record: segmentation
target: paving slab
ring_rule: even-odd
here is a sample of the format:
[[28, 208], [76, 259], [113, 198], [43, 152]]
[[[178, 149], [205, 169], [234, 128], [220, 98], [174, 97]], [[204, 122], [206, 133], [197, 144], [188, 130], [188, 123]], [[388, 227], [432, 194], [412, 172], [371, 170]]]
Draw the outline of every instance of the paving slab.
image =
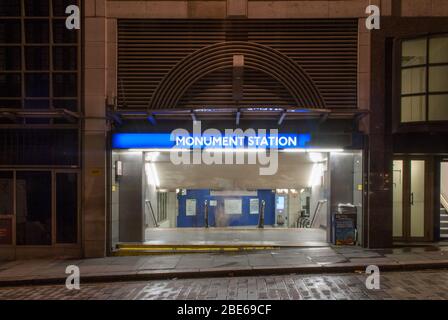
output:
[[[45, 283], [65, 283], [66, 276], [65, 269], [67, 265], [75, 265], [80, 267], [82, 282], [120, 281], [150, 279], [196, 278], [206, 275], [212, 277], [224, 276], [232, 274], [237, 276], [263, 274], [291, 274], [329, 272], [363, 272], [366, 266], [371, 264], [378, 265], [381, 270], [407, 270], [448, 268], [448, 252], [445, 247], [434, 247], [402, 248], [371, 250], [355, 247], [294, 248], [239, 253], [206, 253], [171, 255], [158, 255], [131, 257], [112, 257], [92, 259], [41, 259], [0, 262], [0, 286]], [[328, 283], [320, 284], [316, 290], [327, 290]], [[315, 294], [323, 295], [322, 291]], [[268, 298], [270, 293], [265, 293]]]

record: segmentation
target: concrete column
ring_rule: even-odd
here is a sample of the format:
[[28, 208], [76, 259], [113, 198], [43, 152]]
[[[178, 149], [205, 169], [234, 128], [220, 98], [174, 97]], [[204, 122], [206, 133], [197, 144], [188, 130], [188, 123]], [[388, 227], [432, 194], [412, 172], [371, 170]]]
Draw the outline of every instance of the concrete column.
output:
[[367, 210], [364, 222], [365, 225], [364, 244], [370, 248], [383, 248], [392, 246], [392, 185], [391, 181], [393, 152], [392, 149], [392, 138], [390, 124], [390, 117], [391, 109], [390, 98], [391, 92], [385, 92], [386, 82], [392, 80], [386, 78], [385, 69], [391, 70], [392, 56], [391, 49], [392, 43], [379, 34], [372, 34], [371, 45], [371, 55], [376, 58], [370, 67], [371, 79], [376, 79], [370, 85], [370, 104], [368, 148], [366, 166], [366, 171], [368, 182], [367, 205]]
[[106, 111], [106, 48], [107, 39], [106, 26], [106, 0], [90, 0], [85, 2], [84, 37], [85, 41], [84, 52], [84, 111], [85, 119], [83, 129], [83, 229], [83, 249], [84, 257], [103, 257], [106, 253], [106, 157], [107, 135], [107, 123], [105, 119]]

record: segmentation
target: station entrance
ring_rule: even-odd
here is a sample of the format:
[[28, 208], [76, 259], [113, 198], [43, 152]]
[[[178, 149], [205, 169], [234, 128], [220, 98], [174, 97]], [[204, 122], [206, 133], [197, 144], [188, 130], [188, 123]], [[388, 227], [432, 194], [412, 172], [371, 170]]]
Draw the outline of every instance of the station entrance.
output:
[[[112, 157], [111, 235], [113, 247], [125, 243], [138, 243], [150, 246], [257, 246], [275, 247], [327, 246], [331, 240], [331, 213], [341, 203], [350, 203], [357, 207], [359, 226], [362, 222], [362, 155], [361, 151], [325, 150], [279, 150], [276, 173], [269, 175], [260, 175], [261, 164], [174, 164], [170, 155], [172, 151], [156, 149], [113, 150]], [[247, 150], [231, 151], [231, 156], [249, 156]]]

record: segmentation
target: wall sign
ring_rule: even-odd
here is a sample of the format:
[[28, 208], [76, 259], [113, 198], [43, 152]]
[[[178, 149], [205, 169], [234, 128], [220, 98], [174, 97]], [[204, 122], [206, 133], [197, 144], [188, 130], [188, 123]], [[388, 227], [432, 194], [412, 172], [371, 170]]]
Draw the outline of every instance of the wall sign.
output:
[[215, 134], [193, 135], [173, 135], [169, 133], [114, 133], [112, 139], [112, 147], [115, 149], [164, 149], [179, 148], [183, 149], [224, 148], [257, 148], [278, 149], [303, 148], [308, 147], [311, 137], [310, 133], [292, 134], [279, 133], [278, 135], [272, 135], [268, 134], [264, 135], [246, 135], [242, 136], [234, 134], [227, 135]]
[[225, 214], [234, 215], [238, 215], [242, 214], [242, 200], [240, 199], [226, 199], [225, 198], [224, 203]]
[[254, 198], [250, 199], [250, 214], [259, 214], [259, 199], [257, 198]]
[[196, 214], [196, 199], [186, 199], [186, 216], [195, 216]]

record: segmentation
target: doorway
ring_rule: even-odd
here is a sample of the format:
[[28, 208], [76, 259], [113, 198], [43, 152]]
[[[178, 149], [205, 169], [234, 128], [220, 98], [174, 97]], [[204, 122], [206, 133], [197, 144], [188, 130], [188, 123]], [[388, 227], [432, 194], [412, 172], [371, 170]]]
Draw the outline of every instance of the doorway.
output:
[[414, 241], [432, 241], [433, 237], [432, 226], [433, 226], [432, 211], [432, 195], [433, 189], [432, 182], [433, 178], [431, 175], [432, 159], [428, 157], [400, 157], [393, 160], [393, 236], [394, 240], [407, 242]]

